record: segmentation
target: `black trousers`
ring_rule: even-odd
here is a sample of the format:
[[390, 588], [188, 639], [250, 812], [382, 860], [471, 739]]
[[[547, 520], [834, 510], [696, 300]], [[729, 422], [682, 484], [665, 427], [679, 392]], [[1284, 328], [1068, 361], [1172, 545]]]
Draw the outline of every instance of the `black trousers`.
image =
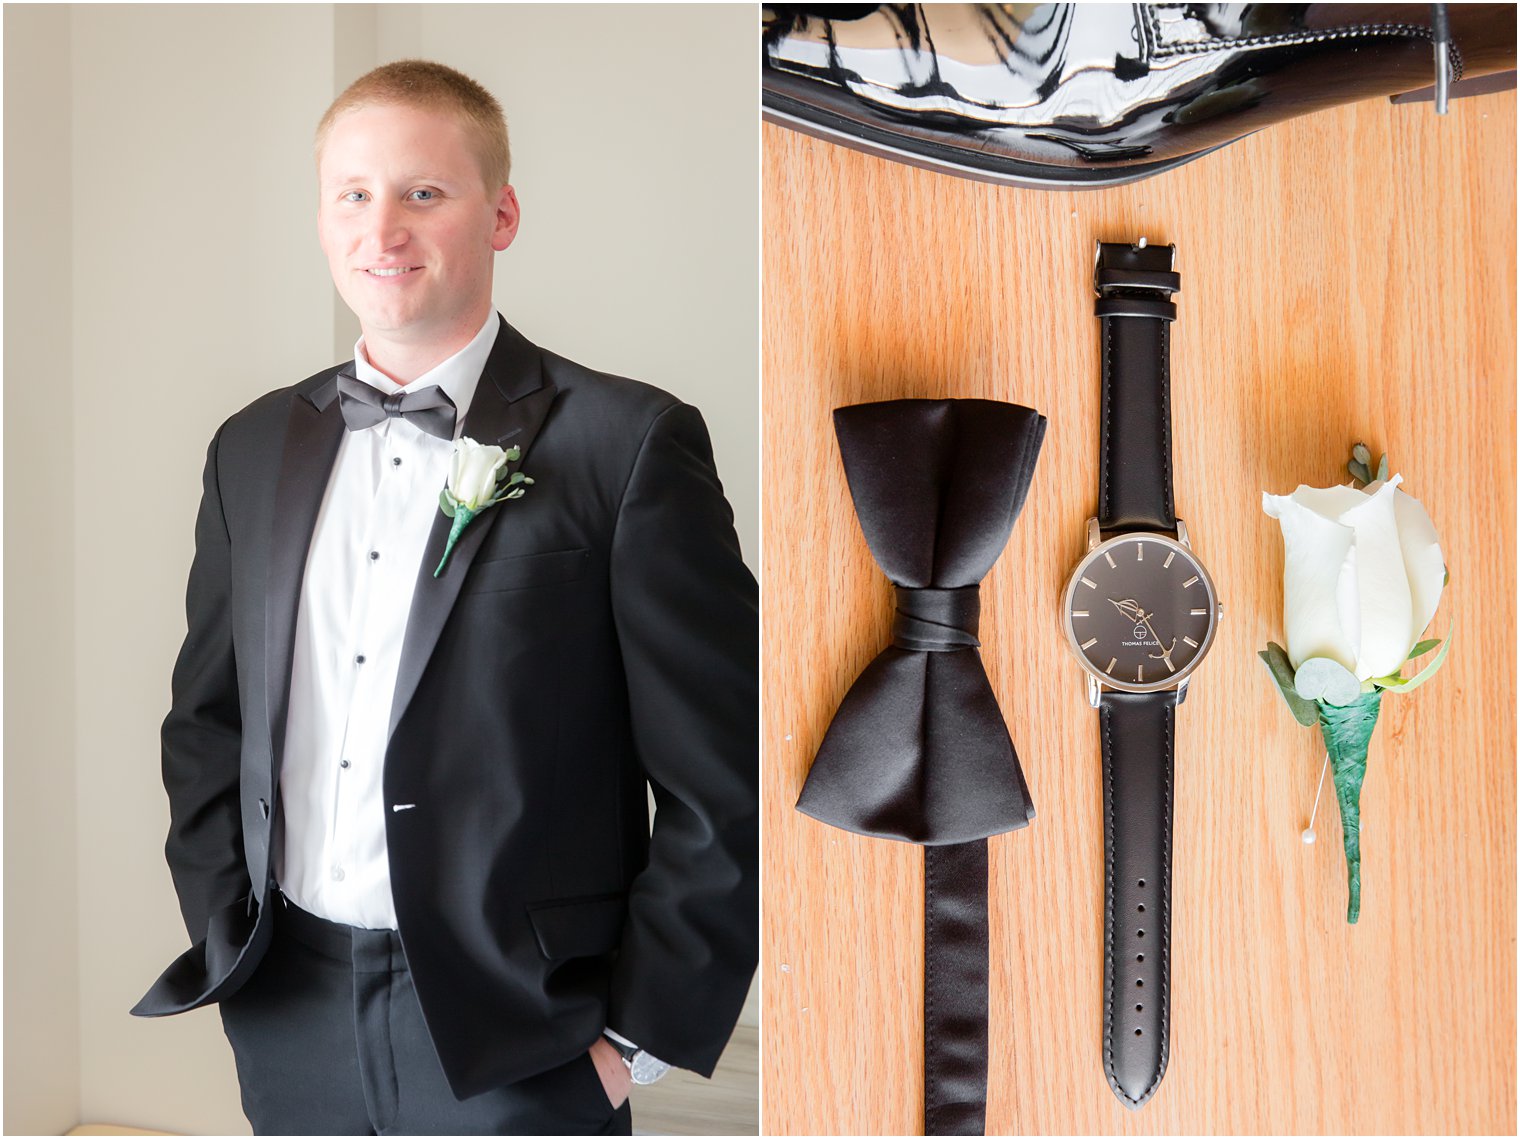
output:
[[459, 1102], [450, 1091], [425, 1026], [398, 935], [393, 931], [360, 929], [320, 919], [281, 899], [275, 899], [275, 929], [270, 949], [246, 985], [219, 1004], [225, 1031], [234, 1051], [245, 1113], [256, 1134], [315, 1135], [533, 1134], [631, 1135], [631, 1114], [627, 1103], [614, 1110], [588, 1054], [533, 1077]]

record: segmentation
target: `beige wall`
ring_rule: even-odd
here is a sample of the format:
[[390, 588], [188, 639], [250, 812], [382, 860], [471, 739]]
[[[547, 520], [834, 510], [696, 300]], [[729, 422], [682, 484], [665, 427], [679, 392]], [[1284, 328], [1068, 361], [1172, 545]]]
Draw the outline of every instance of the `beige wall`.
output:
[[704, 411], [747, 557], [757, 556], [757, 138], [752, 8], [258, 5], [6, 8], [6, 728], [6, 1131], [54, 1131], [90, 1119], [202, 1133], [245, 1133], [231, 1059], [214, 1009], [150, 1022], [126, 1011], [185, 941], [161, 849], [168, 814], [159, 782], [157, 729], [167, 706], [169, 671], [183, 631], [183, 593], [204, 448], [219, 421], [256, 396], [347, 357], [357, 330], [334, 293], [315, 242], [310, 133], [326, 102], [354, 76], [382, 60], [420, 54], [467, 70], [501, 98], [511, 121], [524, 222], [519, 242], [497, 260], [497, 305], [525, 334], [565, 356], [666, 387]]
[[76, 623], [73, 599], [74, 502], [71, 269], [70, 65], [68, 15], [55, 7], [7, 7], [4, 12], [4, 132], [9, 180], [4, 198], [4, 243], [8, 264], [4, 309], [4, 513], [9, 556], [5, 569], [4, 884], [5, 1132], [57, 1132], [74, 1124], [80, 1091], [80, 947], [75, 884], [78, 865], [75, 747], [77, 703], [71, 681]]

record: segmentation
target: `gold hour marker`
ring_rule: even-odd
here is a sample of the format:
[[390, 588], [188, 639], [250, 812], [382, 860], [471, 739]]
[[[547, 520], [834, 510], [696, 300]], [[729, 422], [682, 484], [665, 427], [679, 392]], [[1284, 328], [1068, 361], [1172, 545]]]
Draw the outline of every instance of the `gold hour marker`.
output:
[[1184, 588], [1190, 587], [1198, 581], [1199, 577], [1195, 575], [1183, 583]]
[[1113, 558], [1109, 552], [1105, 552], [1104, 556], [1110, 568], [1117, 568]]
[[1143, 543], [1137, 541], [1136, 545], [1137, 553], [1137, 561], [1143, 561]]
[[1169, 552], [1163, 564], [1163, 569], [1169, 568], [1170, 565], [1175, 557], [1175, 551]]
[[1203, 616], [1208, 614], [1208, 609], [1190, 609], [1190, 615], [1195, 616]]
[[1092, 645], [1096, 644], [1097, 638], [1094, 637], [1083, 643], [1079, 646], [1084, 650], [1089, 649]]
[[1191, 647], [1198, 648], [1198, 643], [1189, 637], [1185, 636], [1183, 638], [1184, 643]]
[[1073, 611], [1072, 614], [1073, 617], [1086, 617], [1090, 616], [1089, 611]]
[[1137, 666], [1137, 678], [1136, 683], [1144, 683], [1144, 665], [1142, 664]]
[[1169, 657], [1163, 657], [1163, 662], [1167, 667], [1169, 672], [1174, 672], [1175, 668], [1172, 663]]
[[1081, 577], [1081, 582], [1090, 588], [1096, 589], [1096, 583], [1085, 577]]
[[1117, 663], [1117, 657], [1110, 660], [1105, 668], [1105, 673], [1111, 674]]

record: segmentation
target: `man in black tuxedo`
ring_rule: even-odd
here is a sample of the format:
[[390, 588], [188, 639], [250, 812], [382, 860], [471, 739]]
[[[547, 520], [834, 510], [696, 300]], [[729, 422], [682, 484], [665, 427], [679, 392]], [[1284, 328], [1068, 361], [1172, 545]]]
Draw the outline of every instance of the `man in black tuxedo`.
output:
[[514, 240], [519, 218], [500, 106], [472, 80], [439, 65], [410, 60], [371, 71], [338, 98], [318, 129], [319, 232], [337, 287], [362, 324], [354, 360], [264, 396], [226, 421], [210, 444], [187, 596], [188, 632], [174, 671], [172, 708], [163, 726], [163, 769], [172, 815], [166, 853], [192, 944], [132, 1011], [151, 1017], [219, 1002], [250, 1120], [259, 1133], [630, 1133], [626, 1090], [674, 1065], [710, 1075], [743, 1003], [757, 954], [757, 632], [755, 582], [743, 565], [699, 413], [657, 388], [593, 372], [531, 344], [492, 310], [492, 258]]

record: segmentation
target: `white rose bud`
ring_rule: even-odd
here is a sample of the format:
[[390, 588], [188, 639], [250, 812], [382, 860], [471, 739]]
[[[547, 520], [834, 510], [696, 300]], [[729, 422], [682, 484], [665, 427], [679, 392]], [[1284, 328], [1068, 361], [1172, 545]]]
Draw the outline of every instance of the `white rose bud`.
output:
[[477, 511], [492, 498], [496, 490], [497, 474], [507, 461], [506, 451], [494, 445], [482, 445], [466, 436], [456, 440], [447, 487], [458, 502], [472, 511]]
[[1321, 657], [1337, 661], [1362, 681], [1397, 673], [1434, 614], [1445, 582], [1444, 560], [1431, 518], [1418, 501], [1397, 489], [1402, 477], [1395, 474], [1388, 482], [1375, 481], [1360, 490], [1347, 485], [1319, 489], [1301, 485], [1289, 496], [1263, 495], [1264, 512], [1280, 521], [1285, 544], [1284, 621], [1289, 658], [1295, 670], [1310, 658]]

